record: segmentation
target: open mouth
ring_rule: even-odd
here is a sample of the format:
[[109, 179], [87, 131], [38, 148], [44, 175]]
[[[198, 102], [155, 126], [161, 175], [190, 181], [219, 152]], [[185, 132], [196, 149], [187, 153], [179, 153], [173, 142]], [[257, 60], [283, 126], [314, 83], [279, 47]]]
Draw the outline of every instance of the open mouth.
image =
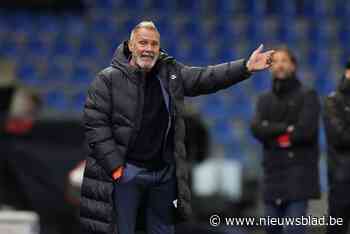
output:
[[141, 55], [141, 58], [144, 59], [154, 59], [154, 56], [152, 55]]

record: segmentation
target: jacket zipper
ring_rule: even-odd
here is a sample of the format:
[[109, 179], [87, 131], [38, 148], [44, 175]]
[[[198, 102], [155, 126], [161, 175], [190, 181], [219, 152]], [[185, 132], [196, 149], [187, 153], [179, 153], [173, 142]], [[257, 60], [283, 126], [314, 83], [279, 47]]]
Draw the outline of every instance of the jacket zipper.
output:
[[[133, 147], [134, 147], [137, 136], [140, 129], [143, 116], [144, 102], [144, 87], [145, 83], [141, 81], [141, 82], [137, 84], [137, 88], [138, 98], [139, 105], [137, 109], [137, 117], [135, 129], [134, 128], [132, 139], [130, 146]], [[128, 152], [130, 149], [130, 147], [128, 147]], [[143, 78], [144, 77], [140, 78], [143, 79]]]
[[[167, 94], [168, 100], [167, 110], [168, 114], [168, 123], [164, 138], [164, 140], [162, 146], [162, 156], [164, 156], [167, 144], [168, 136], [168, 134], [170, 130], [172, 122], [171, 107], [172, 102], [171, 101], [170, 90], [168, 96]], [[167, 101], [166, 100], [165, 101], [166, 97], [165, 93], [166, 91], [163, 85], [162, 80], [158, 77], [157, 77], [160, 83], [162, 94], [164, 101], [165, 105]]]

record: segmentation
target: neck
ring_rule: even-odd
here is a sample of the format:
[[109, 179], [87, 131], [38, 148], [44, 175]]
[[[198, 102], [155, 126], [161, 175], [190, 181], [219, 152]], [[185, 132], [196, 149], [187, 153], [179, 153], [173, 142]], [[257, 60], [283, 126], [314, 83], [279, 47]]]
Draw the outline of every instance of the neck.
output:
[[294, 77], [290, 77], [286, 79], [274, 79], [273, 82], [273, 90], [276, 94], [281, 95], [286, 94], [293, 90], [299, 86], [299, 81]]
[[129, 61], [129, 65], [130, 65], [136, 68], [139, 68], [139, 66], [138, 66], [133, 58], [132, 57]]

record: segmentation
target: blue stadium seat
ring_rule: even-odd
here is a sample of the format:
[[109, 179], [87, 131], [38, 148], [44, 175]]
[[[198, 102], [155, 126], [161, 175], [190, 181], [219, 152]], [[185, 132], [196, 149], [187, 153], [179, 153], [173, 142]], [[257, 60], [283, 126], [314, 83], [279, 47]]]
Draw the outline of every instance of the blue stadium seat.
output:
[[115, 34], [117, 30], [121, 30], [121, 28], [117, 25], [113, 24], [113, 19], [110, 17], [106, 17], [104, 16], [98, 19], [93, 22], [90, 29], [95, 35], [99, 35], [99, 36], [103, 35], [106, 36], [110, 35]]
[[95, 8], [93, 7], [100, 8], [105, 8], [107, 9], [112, 8], [113, 10], [113, 6], [115, 5], [115, 2], [119, 2], [121, 1], [111, 0], [101, 0], [97, 1], [91, 0], [84, 0], [85, 4], [87, 4], [89, 6]]
[[309, 1], [302, 1], [300, 5], [299, 12], [297, 12], [301, 15], [299, 16], [304, 16], [309, 18], [312, 17], [315, 10], [314, 7], [315, 9], [315, 0], [311, 0]]
[[242, 119], [244, 120], [249, 119], [252, 113], [252, 107], [253, 105], [250, 97], [246, 94], [239, 94], [232, 97], [232, 101], [228, 110], [231, 117]]
[[58, 90], [54, 90], [46, 94], [44, 97], [45, 104], [48, 108], [52, 108], [59, 111], [63, 111], [64, 112], [69, 110], [69, 103], [66, 96], [63, 92]]
[[230, 61], [235, 58], [237, 58], [237, 53], [234, 46], [223, 44], [222, 45], [218, 52], [217, 56], [218, 60], [222, 62], [226, 62]]
[[17, 77], [18, 79], [26, 84], [31, 85], [37, 85], [41, 83], [40, 81], [38, 72], [33, 64], [29, 63], [25, 64], [22, 64], [22, 65], [18, 67], [17, 73]]
[[40, 15], [38, 21], [38, 31], [42, 32], [55, 34], [59, 32], [61, 28], [60, 27], [59, 20], [57, 17], [49, 15]]
[[121, 7], [123, 7], [125, 9], [131, 9], [135, 10], [140, 11], [144, 10], [146, 5], [145, 6], [145, 1], [143, 0], [128, 0], [126, 1], [121, 1]]
[[265, 2], [263, 1], [249, 0], [245, 0], [247, 1], [244, 1], [247, 14], [249, 14], [250, 18], [257, 21], [258, 22], [264, 17], [266, 9]]
[[31, 54], [33, 56], [42, 57], [40, 58], [47, 57], [50, 51], [48, 50], [51, 48], [42, 41], [38, 40], [32, 40], [28, 42], [26, 46], [26, 52]]
[[339, 1], [334, 1], [335, 5], [336, 3], [335, 10], [335, 16], [341, 18], [345, 19], [343, 20], [348, 20], [350, 16], [350, 2], [346, 0], [337, 0]]
[[73, 83], [79, 84], [83, 84], [88, 85], [91, 80], [92, 80], [94, 76], [95, 75], [91, 73], [87, 67], [83, 66], [76, 66], [74, 70], [72, 75], [71, 80]]
[[237, 160], [241, 162], [243, 161], [245, 156], [246, 156], [244, 150], [245, 150], [244, 147], [242, 139], [234, 138], [231, 137], [231, 139], [225, 147], [225, 157]]
[[214, 13], [221, 16], [229, 16], [237, 12], [238, 12], [241, 3], [243, 2], [236, 0], [217, 0], [215, 1], [211, 1], [210, 4], [212, 5], [210, 5]]
[[87, 29], [90, 24], [86, 22], [84, 22], [82, 18], [78, 16], [72, 15], [67, 14], [61, 18], [59, 23], [60, 25], [60, 32], [62, 32], [64, 37], [68, 37], [73, 36], [77, 38], [80, 38], [84, 36], [91, 36], [91, 34], [84, 34], [87, 33]]
[[53, 43], [52, 48], [52, 56], [74, 56], [76, 52], [76, 49], [64, 38], [57, 38], [55, 42]]
[[326, 44], [331, 42], [328, 40], [328, 36], [324, 26], [326, 22], [325, 22], [321, 20], [316, 21], [314, 24], [310, 29], [309, 36], [311, 42], [312, 40], [313, 45], [319, 47], [325, 47]]
[[334, 77], [332, 77], [328, 71], [324, 71], [324, 72], [320, 74], [317, 78], [315, 85], [317, 90], [320, 95], [325, 96], [335, 90], [336, 86], [335, 80]]
[[296, 34], [295, 23], [294, 18], [291, 18], [285, 17], [281, 19], [280, 20], [280, 28], [278, 34], [278, 40], [284, 44], [290, 45], [294, 45], [296, 41]]
[[214, 123], [212, 134], [213, 132], [212, 139], [216, 142], [225, 145], [229, 145], [231, 144], [233, 140], [233, 136], [232, 132], [233, 130], [229, 123], [226, 121], [218, 121]]
[[195, 1], [181, 0], [177, 0], [176, 2], [176, 6], [175, 6], [177, 11], [180, 12], [186, 12], [192, 14], [190, 15], [195, 15], [199, 13], [200, 12], [201, 2], [202, 1]]
[[85, 102], [86, 96], [86, 92], [84, 91], [82, 92], [80, 92], [74, 95], [73, 96], [71, 102], [71, 108], [73, 112], [82, 112]]
[[[342, 26], [344, 27], [339, 31], [339, 37], [340, 41], [344, 46], [345, 49], [349, 43], [350, 39], [350, 27], [347, 25], [343, 25], [345, 24], [345, 22]], [[346, 23], [347, 24], [348, 24], [348, 22]]]
[[148, 4], [149, 9], [153, 9], [159, 12], [165, 12], [169, 14], [170, 13], [174, 11], [176, 6], [176, 2], [174, 1], [168, 1], [156, 0], [153, 0], [149, 1], [149, 6]]
[[278, 14], [279, 17], [284, 18], [289, 18], [287, 19], [294, 18], [296, 15], [296, 3], [295, 1], [285, 0], [272, 0], [272, 5], [271, 3], [270, 7], [273, 8], [273, 12], [274, 14]]
[[96, 42], [90, 39], [87, 39], [82, 41], [79, 50], [79, 56], [84, 57], [88, 57], [92, 58], [97, 59], [100, 55], [101, 54]]
[[225, 118], [228, 113], [225, 105], [224, 104], [217, 95], [216, 95], [209, 97], [202, 101], [205, 101], [203, 105], [201, 107], [201, 114], [202, 112], [204, 116], [206, 116], [217, 119], [221, 119]]
[[67, 75], [64, 66], [61, 64], [54, 63], [50, 64], [45, 75], [44, 82], [51, 83], [62, 83], [67, 82]]
[[252, 82], [253, 86], [255, 89], [255, 93], [257, 94], [262, 91], [265, 91], [271, 89], [271, 76], [269, 72], [267, 71], [265, 71], [254, 75], [253, 79], [252, 77]]
[[17, 57], [19, 53], [18, 46], [15, 42], [10, 40], [5, 40], [7, 41], [2, 41], [0, 44], [0, 57], [16, 58]]
[[321, 45], [320, 44], [318, 49], [316, 46], [317, 44], [313, 47], [308, 55], [308, 65], [312, 67], [314, 69], [315, 73], [317, 73], [321, 75], [329, 69], [329, 54], [327, 50]]
[[[186, 21], [176, 24], [174, 29], [173, 29], [177, 34], [177, 36], [183, 36], [192, 38], [194, 40], [198, 39], [201, 35], [202, 31], [200, 29], [200, 25], [197, 18], [191, 18]], [[182, 16], [177, 16], [180, 17]]]
[[9, 27], [13, 30], [24, 30], [33, 31], [35, 26], [36, 26], [37, 18], [34, 17], [30, 12], [20, 11], [14, 11], [16, 12], [11, 12], [11, 13], [6, 20]]

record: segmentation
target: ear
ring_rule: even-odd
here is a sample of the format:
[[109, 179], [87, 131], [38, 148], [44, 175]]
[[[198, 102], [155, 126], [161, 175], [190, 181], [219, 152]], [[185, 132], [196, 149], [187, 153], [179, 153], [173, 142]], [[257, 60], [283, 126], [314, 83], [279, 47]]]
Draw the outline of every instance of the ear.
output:
[[297, 67], [294, 63], [292, 66], [293, 66], [293, 71], [296, 72]]
[[133, 49], [133, 44], [131, 40], [129, 40], [128, 43], [128, 47], [129, 51], [131, 51], [132, 53]]

